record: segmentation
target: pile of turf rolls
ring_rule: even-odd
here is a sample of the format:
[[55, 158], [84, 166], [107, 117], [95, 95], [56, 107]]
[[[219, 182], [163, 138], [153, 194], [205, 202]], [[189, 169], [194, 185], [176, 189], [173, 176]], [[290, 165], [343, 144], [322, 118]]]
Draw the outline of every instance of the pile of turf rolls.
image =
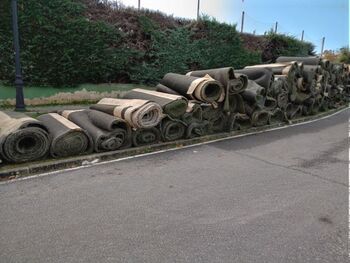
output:
[[120, 98], [104, 98], [87, 109], [73, 110], [62, 109], [56, 113], [45, 114], [34, 119], [18, 113], [8, 112], [0, 112], [0, 159], [4, 162], [17, 163], [43, 159], [49, 156], [56, 158], [98, 152], [118, 151], [126, 148], [142, 146], [163, 142], [170, 142], [224, 132], [230, 132], [277, 123], [289, 122], [293, 119], [340, 107], [350, 102], [350, 65], [338, 64], [319, 57], [279, 57], [275, 63], [248, 66], [242, 69], [236, 69], [229, 67], [210, 69], [194, 70], [185, 74], [167, 73], [155, 87], [136, 88], [127, 92]]

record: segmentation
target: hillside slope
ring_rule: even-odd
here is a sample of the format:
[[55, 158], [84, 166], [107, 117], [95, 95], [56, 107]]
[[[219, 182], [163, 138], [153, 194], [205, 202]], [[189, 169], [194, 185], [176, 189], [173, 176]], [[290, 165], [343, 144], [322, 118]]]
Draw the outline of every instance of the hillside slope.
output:
[[[223, 23], [204, 17], [199, 21], [177, 18], [157, 12], [146, 10], [139, 11], [129, 8], [116, 9], [93, 0], [19, 0], [19, 23], [21, 39], [23, 74], [27, 83], [39, 85], [75, 85], [89, 82], [93, 83], [110, 82], [156, 83], [166, 72], [184, 73], [189, 70], [230, 66], [238, 68], [267, 61], [272, 61], [280, 55], [312, 55], [313, 44], [298, 41], [291, 37], [272, 34], [265, 36], [255, 36], [237, 33], [235, 26]], [[0, 79], [11, 83], [14, 77], [10, 1], [7, 1], [0, 13], [4, 19], [0, 20], [0, 51], [3, 55], [0, 59]]]

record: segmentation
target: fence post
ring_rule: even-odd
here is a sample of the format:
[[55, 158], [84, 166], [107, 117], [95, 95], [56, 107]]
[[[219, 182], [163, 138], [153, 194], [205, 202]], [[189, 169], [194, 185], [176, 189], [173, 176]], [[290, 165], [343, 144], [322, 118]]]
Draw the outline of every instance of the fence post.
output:
[[241, 33], [243, 33], [244, 23], [245, 12], [243, 11], [242, 10], [242, 14], [241, 27]]
[[197, 22], [200, 18], [200, 0], [198, 0], [197, 3]]
[[321, 58], [323, 55], [324, 47], [325, 41], [325, 37], [323, 37], [322, 40], [321, 53]]
[[275, 24], [275, 29], [274, 33], [276, 34], [277, 33], [278, 23], [277, 21]]

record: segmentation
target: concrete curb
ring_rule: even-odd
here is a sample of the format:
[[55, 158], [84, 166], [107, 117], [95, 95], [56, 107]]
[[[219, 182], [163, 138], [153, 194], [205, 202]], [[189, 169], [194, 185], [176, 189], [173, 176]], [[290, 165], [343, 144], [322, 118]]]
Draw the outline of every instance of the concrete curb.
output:
[[278, 123], [260, 127], [255, 127], [242, 131], [238, 131], [214, 134], [190, 139], [186, 139], [172, 142], [160, 143], [147, 146], [126, 149], [109, 152], [72, 157], [61, 159], [51, 159], [29, 163], [12, 165], [7, 165], [1, 168], [0, 169], [0, 180], [7, 180], [16, 179], [42, 173], [46, 173], [64, 169], [91, 165], [97, 163], [143, 154], [182, 147], [216, 140], [225, 139], [239, 135], [252, 135], [280, 127], [287, 127], [291, 124], [296, 124], [319, 119], [333, 114], [348, 108], [344, 106], [337, 109], [311, 116], [309, 116], [293, 120], [289, 124], [283, 123]]

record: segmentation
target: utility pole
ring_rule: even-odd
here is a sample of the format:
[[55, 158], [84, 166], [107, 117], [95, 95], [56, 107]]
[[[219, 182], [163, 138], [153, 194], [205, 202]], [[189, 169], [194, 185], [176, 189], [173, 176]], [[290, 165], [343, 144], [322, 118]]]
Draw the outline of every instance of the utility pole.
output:
[[301, 41], [305, 40], [304, 39], [304, 30], [302, 30]]
[[245, 13], [243, 10], [242, 14], [241, 27], [241, 33], [243, 33], [244, 23], [244, 19]]
[[141, 7], [141, 0], [138, 0], [138, 11], [140, 11]]
[[24, 111], [25, 109], [24, 98], [23, 87], [24, 85], [22, 75], [20, 57], [19, 35], [18, 24], [18, 15], [17, 4], [17, 0], [13, 0], [11, 1], [12, 13], [12, 18], [13, 34], [14, 40], [15, 62], [15, 76], [16, 98], [16, 108], [14, 108], [18, 111]]
[[200, 18], [200, 0], [198, 0], [197, 5], [197, 22]]
[[278, 23], [277, 21], [275, 24], [275, 28], [274, 33], [276, 34], [277, 33]]
[[323, 37], [322, 40], [321, 53], [321, 58], [323, 56], [324, 46], [325, 41], [325, 37]]

